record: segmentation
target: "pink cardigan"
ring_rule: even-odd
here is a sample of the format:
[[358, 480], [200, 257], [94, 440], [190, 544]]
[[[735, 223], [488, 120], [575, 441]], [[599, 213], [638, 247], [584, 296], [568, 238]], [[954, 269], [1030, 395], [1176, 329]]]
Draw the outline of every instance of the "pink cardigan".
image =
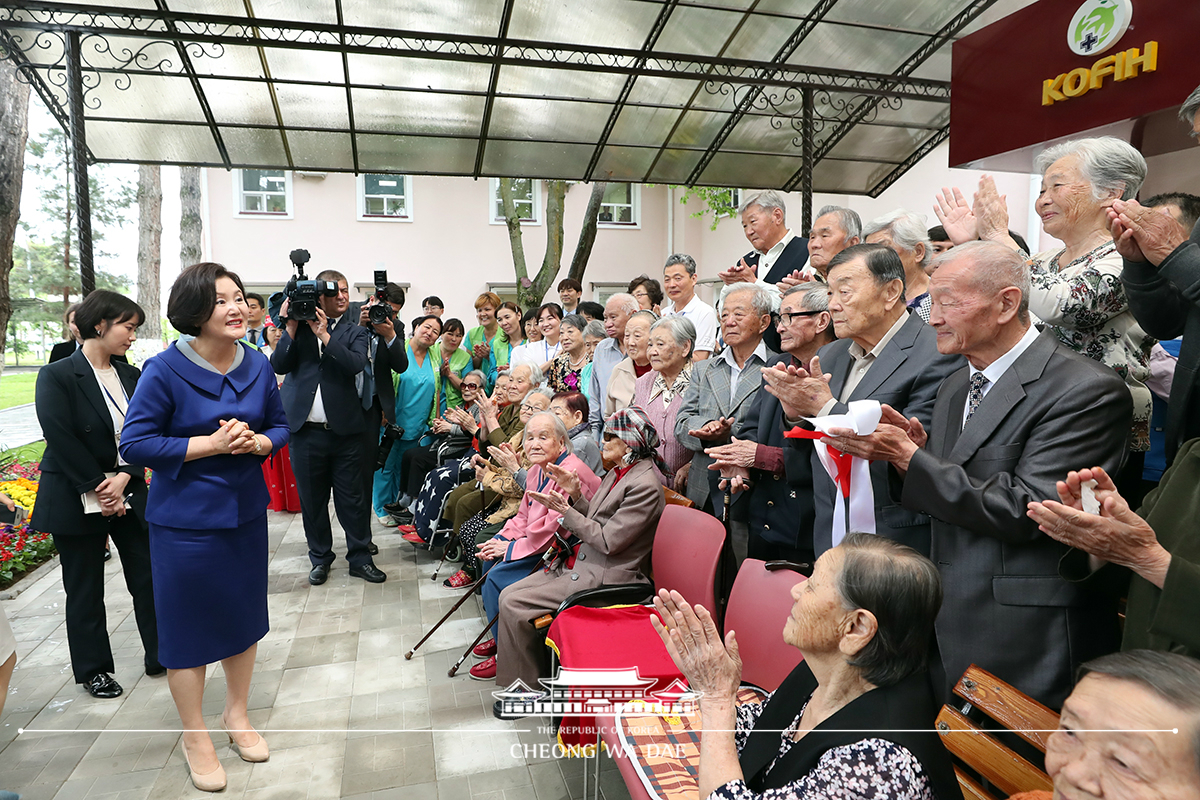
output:
[[[526, 497], [522, 497], [517, 515], [508, 521], [497, 537], [511, 542], [504, 560], [513, 561], [544, 551], [551, 543], [560, 526], [561, 515]], [[580, 479], [582, 494], [589, 500], [593, 497], [602, 482], [575, 454], [570, 454], [559, 464], [562, 468], [577, 475]], [[532, 465], [527, 472], [526, 488], [536, 490], [543, 471], [538, 465]], [[552, 478], [542, 491], [563, 494]]]

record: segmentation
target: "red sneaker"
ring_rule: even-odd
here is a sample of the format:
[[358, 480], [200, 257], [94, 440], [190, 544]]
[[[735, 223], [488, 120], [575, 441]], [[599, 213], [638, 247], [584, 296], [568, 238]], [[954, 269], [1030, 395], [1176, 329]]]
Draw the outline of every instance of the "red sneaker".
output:
[[443, 585], [449, 588], [466, 588], [475, 582], [473, 578], [465, 571], [460, 569], [453, 575], [443, 581]]
[[416, 528], [412, 525], [400, 525], [396, 528], [401, 534], [410, 533], [416, 533]]
[[420, 537], [415, 531], [412, 532], [404, 533], [402, 537], [404, 540], [413, 544], [422, 546], [426, 545], [425, 540]]
[[497, 651], [497, 641], [493, 638], [476, 645], [473, 649], [473, 654], [478, 657], [484, 658], [496, 655]]
[[477, 680], [486, 681], [495, 680], [497, 671], [496, 662], [496, 658], [492, 656], [476, 665], [469, 670], [470, 678]]

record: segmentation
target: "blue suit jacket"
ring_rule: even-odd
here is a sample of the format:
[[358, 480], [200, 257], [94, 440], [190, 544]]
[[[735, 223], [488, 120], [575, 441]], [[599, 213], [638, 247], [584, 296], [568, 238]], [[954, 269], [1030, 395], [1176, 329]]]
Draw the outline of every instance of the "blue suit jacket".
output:
[[293, 432], [298, 431], [310, 414], [317, 387], [321, 387], [322, 401], [329, 426], [337, 435], [361, 434], [367, 429], [361, 401], [356, 384], [356, 377], [367, 366], [368, 332], [346, 313], [335, 327], [328, 345], [321, 351], [318, 340], [305, 323], [300, 323], [295, 341], [289, 336], [285, 329], [270, 360], [275, 372], [286, 376], [280, 390], [288, 421]]
[[250, 455], [217, 455], [185, 462], [189, 437], [214, 433], [222, 419], [236, 418], [247, 423], [252, 431], [269, 437], [276, 451], [288, 442], [289, 432], [274, 374], [264, 354], [245, 343], [242, 364], [223, 376], [192, 363], [175, 345], [145, 362], [141, 378], [130, 401], [121, 439], [120, 452], [127, 461], [154, 469], [145, 518], [152, 524], [189, 529], [228, 529], [254, 519], [266, 512], [269, 497], [261, 469], [263, 458]]

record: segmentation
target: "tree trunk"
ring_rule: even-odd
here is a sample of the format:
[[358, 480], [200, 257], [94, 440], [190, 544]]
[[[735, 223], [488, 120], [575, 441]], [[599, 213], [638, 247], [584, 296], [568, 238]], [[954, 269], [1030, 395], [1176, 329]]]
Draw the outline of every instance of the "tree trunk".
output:
[[13, 250], [19, 217], [24, 167], [24, 157], [28, 132], [27, 124], [29, 85], [17, 80], [15, 67], [9, 60], [0, 61], [0, 373], [2, 373], [9, 323], [12, 313], [9, 278], [13, 265]]
[[137, 201], [139, 210], [138, 270], [137, 291], [138, 301], [147, 315], [140, 334], [145, 338], [161, 339], [160, 300], [161, 235], [162, 231], [161, 216], [162, 195], [161, 176], [161, 167], [154, 165], [141, 165], [139, 169]]
[[186, 267], [201, 261], [203, 257], [201, 242], [202, 234], [200, 167], [181, 167], [180, 197], [181, 203], [180, 236], [181, 241], [180, 252], [181, 267]]
[[607, 182], [599, 181], [593, 183], [578, 243], [570, 265], [568, 277], [582, 283], [583, 276], [594, 244], [598, 225], [598, 216]]
[[542, 303], [550, 285], [560, 269], [563, 249], [564, 230], [563, 213], [567, 183], [563, 181], [546, 181], [547, 199], [545, 225], [547, 238], [545, 255], [539, 271], [528, 287], [518, 287], [522, 308], [534, 308]]

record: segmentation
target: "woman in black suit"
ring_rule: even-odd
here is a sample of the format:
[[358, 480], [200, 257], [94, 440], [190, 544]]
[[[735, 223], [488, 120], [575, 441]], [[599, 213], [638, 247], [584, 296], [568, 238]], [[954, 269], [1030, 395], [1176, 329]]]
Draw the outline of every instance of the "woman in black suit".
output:
[[55, 344], [51, 351], [48, 363], [54, 363], [69, 357], [78, 349], [80, 340], [74, 319], [75, 312], [78, 308], [79, 302], [69, 305], [63, 317], [63, 322], [72, 335], [69, 340]]
[[123, 690], [112, 676], [115, 668], [107, 632], [104, 599], [104, 559], [106, 539], [110, 536], [118, 550], [145, 652], [144, 663], [147, 676], [165, 672], [158, 660], [158, 640], [145, 512], [147, 489], [144, 468], [119, 461], [118, 444], [128, 403], [141, 371], [115, 359], [127, 351], [146, 315], [136, 303], [114, 292], [94, 291], [76, 308], [75, 319], [83, 344], [73, 355], [40, 369], [36, 386], [36, 410], [46, 441], [38, 499], [30, 524], [34, 529], [51, 533], [60, 556], [66, 600], [66, 624], [74, 678], [98, 698], [118, 697]]

